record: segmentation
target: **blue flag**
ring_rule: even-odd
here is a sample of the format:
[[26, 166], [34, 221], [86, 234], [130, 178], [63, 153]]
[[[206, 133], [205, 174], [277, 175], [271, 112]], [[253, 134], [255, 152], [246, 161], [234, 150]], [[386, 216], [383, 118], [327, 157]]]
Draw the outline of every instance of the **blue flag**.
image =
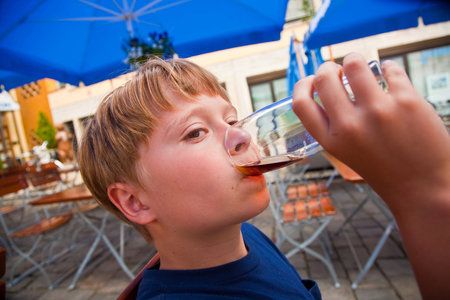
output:
[[322, 57], [320, 49], [314, 49], [310, 50], [307, 50], [305, 53], [307, 57], [308, 60], [304, 67], [306, 75], [311, 75], [315, 74], [318, 68], [324, 61], [323, 57]]
[[289, 62], [289, 66], [287, 70], [287, 83], [288, 87], [287, 91], [289, 96], [292, 95], [295, 83], [299, 80], [300, 80], [299, 63], [297, 59], [297, 55], [295, 49], [296, 46], [295, 43], [294, 37], [291, 37], [290, 44], [290, 49], [289, 51], [290, 55]]

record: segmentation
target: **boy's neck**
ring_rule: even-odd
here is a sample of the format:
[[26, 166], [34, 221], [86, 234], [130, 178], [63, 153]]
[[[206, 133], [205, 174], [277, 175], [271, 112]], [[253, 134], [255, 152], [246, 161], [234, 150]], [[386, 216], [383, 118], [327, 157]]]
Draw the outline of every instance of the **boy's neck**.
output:
[[163, 242], [155, 240], [155, 244], [160, 255], [160, 269], [173, 270], [184, 270], [201, 269], [213, 267], [221, 265], [235, 261], [246, 256], [248, 252], [245, 246], [239, 224], [225, 230], [208, 235], [203, 235], [197, 238], [188, 238], [185, 236], [179, 237], [174, 234], [170, 238], [164, 237]]

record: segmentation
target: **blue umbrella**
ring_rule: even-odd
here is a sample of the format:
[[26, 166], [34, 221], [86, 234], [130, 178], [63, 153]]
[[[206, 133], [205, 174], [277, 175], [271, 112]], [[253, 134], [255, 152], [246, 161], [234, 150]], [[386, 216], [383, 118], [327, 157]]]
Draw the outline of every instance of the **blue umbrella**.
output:
[[[77, 85], [81, 81], [89, 84], [117, 76], [129, 70], [124, 61], [127, 55], [122, 47], [132, 36], [144, 39], [152, 32], [162, 33], [167, 31], [177, 55], [186, 57], [228, 48], [251, 44], [278, 40], [285, 21], [287, 0], [213, 0], [155, 0], [151, 1], [137, 0], [130, 1], [100, 0], [30, 0], [26, 1], [4, 0], [0, 2], [0, 70], [18, 73], [33, 80], [48, 77]], [[8, 89], [21, 82], [10, 80]]]
[[32, 77], [17, 73], [8, 71], [4, 71], [0, 70], [0, 84], [3, 85], [9, 89], [16, 86], [20, 86], [41, 78], [38, 78]]
[[418, 18], [422, 17], [424, 24], [426, 25], [450, 20], [450, 1], [446, 0], [399, 0], [395, 1], [387, 0], [325, 0], [316, 15], [311, 22], [309, 29], [306, 33], [304, 39], [305, 48], [312, 49], [381, 33], [414, 27], [418, 26]]

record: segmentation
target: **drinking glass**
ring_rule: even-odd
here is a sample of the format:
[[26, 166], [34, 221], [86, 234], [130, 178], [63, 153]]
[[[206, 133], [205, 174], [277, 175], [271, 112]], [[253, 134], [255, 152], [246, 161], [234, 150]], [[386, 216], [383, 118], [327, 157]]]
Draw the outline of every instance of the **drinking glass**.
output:
[[[230, 158], [232, 164], [242, 173], [246, 175], [259, 175], [266, 172], [283, 167], [302, 160], [319, 152], [323, 149], [316, 140], [310, 135], [292, 109], [292, 97], [288, 97], [271, 104], [258, 110], [252, 114], [229, 127], [225, 134], [224, 145]], [[387, 83], [383, 77], [379, 63], [373, 60], [368, 64], [379, 85], [385, 90], [387, 90]], [[347, 79], [344, 75], [342, 81], [351, 101], [354, 101], [354, 96]], [[315, 92], [314, 99], [320, 104], [320, 100]]]

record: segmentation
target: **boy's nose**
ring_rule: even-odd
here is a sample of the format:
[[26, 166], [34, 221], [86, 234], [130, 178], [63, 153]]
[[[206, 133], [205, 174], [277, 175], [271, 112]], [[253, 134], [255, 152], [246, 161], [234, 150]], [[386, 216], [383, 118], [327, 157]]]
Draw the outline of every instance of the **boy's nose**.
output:
[[250, 134], [246, 131], [240, 128], [230, 126], [227, 130], [224, 143], [227, 151], [233, 160], [233, 156], [239, 155], [246, 152], [251, 142], [251, 138]]

